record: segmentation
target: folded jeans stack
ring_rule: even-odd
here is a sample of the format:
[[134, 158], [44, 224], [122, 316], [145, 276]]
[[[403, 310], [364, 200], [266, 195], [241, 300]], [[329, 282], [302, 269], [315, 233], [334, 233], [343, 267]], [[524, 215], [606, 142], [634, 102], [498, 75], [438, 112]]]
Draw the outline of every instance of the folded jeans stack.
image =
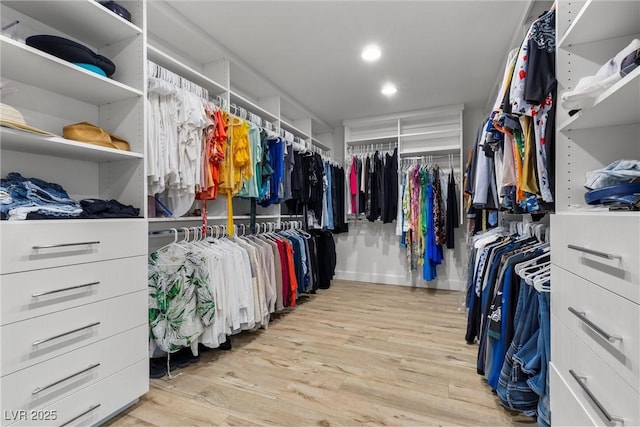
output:
[[25, 220], [28, 214], [33, 212], [48, 215], [55, 218], [78, 217], [82, 212], [82, 208], [78, 202], [72, 199], [60, 185], [35, 178], [25, 178], [18, 173], [14, 172], [8, 174], [6, 178], [0, 180], [0, 191], [2, 195], [0, 199], [0, 214], [2, 219], [15, 220]]

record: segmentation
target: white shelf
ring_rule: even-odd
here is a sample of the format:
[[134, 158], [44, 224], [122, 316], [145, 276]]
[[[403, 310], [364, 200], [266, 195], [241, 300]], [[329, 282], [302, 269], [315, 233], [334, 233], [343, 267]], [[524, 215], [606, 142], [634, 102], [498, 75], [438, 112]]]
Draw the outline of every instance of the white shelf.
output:
[[558, 128], [561, 132], [577, 129], [585, 129], [601, 127], [640, 124], [640, 66], [631, 73], [623, 78], [597, 98], [592, 108], [582, 110], [569, 119]]
[[[160, 222], [188, 222], [201, 221], [202, 217], [198, 216], [196, 217], [169, 217], [149, 218], [148, 221], [153, 223]], [[259, 214], [261, 215], [256, 215], [256, 219], [275, 219], [287, 216], [276, 214], [271, 215], [267, 215]], [[227, 220], [228, 216], [224, 215], [217, 215], [213, 216], [208, 216], [206, 220]], [[233, 218], [235, 220], [250, 220], [252, 216], [248, 215], [234, 215]]]
[[159, 217], [157, 218], [148, 218], [148, 221], [152, 223], [161, 222], [182, 222], [201, 221], [202, 217], [177, 217], [179, 218], [173, 217]]
[[311, 137], [306, 133], [287, 122], [283, 120], [280, 120], [281, 128], [282, 128], [290, 132], [294, 133], [294, 136], [302, 137], [303, 139], [307, 139]]
[[640, 33], [640, 4], [636, 1], [618, 1], [588, 0], [559, 42], [560, 47], [564, 48], [574, 45], [636, 34]]
[[397, 143], [398, 137], [397, 133], [392, 135], [372, 137], [359, 139], [350, 140], [346, 140], [345, 143], [347, 145], [364, 145], [374, 143], [388, 143], [392, 140]]
[[20, 0], [16, 1], [3, 1], [3, 3], [13, 9], [47, 24], [74, 38], [86, 44], [100, 48], [142, 34], [142, 29], [117, 15], [93, 0], [57, 1], [29, 1]]
[[583, 206], [579, 207], [569, 207], [567, 211], [557, 212], [554, 214], [558, 215], [562, 215], [597, 216], [605, 216], [608, 218], [613, 219], [612, 216], [636, 217], [640, 219], [640, 211], [610, 211], [608, 208], [599, 206]]
[[113, 149], [70, 140], [59, 137], [50, 137], [29, 132], [4, 127], [0, 127], [0, 149], [36, 154], [101, 163], [105, 162], [132, 159], [142, 159], [143, 155], [139, 153]]
[[325, 143], [315, 138], [312, 138], [312, 145], [321, 148], [325, 150], [330, 150], [330, 147]]
[[433, 139], [451, 137], [460, 137], [460, 129], [455, 130], [444, 130], [430, 131], [411, 133], [401, 134], [400, 138], [404, 140], [412, 140], [412, 141], [428, 139]]
[[413, 155], [419, 155], [442, 154], [454, 154], [459, 153], [461, 148], [460, 145], [449, 145], [447, 146], [438, 146], [425, 148], [413, 149], [409, 149], [403, 150], [400, 154], [400, 156]]
[[81, 68], [71, 63], [1, 35], [0, 34], [1, 70], [2, 77], [15, 80], [70, 97], [95, 105], [102, 105], [143, 96], [142, 92], [121, 83], [96, 74]]
[[29, 227], [35, 223], [45, 223], [48, 225], [54, 226], [57, 224], [68, 224], [72, 223], [77, 225], [83, 223], [95, 225], [99, 223], [138, 222], [146, 221], [145, 218], [140, 217], [138, 218], [91, 218], [93, 219], [82, 218], [72, 219], [74, 218], [62, 219], [30, 220], [4, 220], [0, 221], [0, 227]]
[[210, 95], [216, 95], [227, 91], [227, 88], [223, 85], [207, 77], [200, 72], [187, 65], [156, 48], [148, 44], [147, 49], [147, 58], [157, 64], [179, 75], [192, 82], [206, 88]]
[[230, 103], [235, 104], [239, 107], [241, 107], [259, 116], [264, 120], [274, 122], [278, 120], [278, 116], [275, 115], [239, 94], [233, 91], [230, 91]]

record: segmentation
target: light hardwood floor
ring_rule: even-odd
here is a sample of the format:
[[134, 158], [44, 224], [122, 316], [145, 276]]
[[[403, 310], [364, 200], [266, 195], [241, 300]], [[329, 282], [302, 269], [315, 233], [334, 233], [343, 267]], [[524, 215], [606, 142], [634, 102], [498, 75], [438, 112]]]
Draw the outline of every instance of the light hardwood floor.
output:
[[331, 288], [307, 299], [293, 311], [280, 316], [265, 330], [233, 336], [233, 350], [226, 352], [218, 350], [203, 353], [200, 362], [175, 372], [182, 374], [174, 379], [151, 380], [150, 391], [133, 407], [107, 424], [112, 426], [149, 425], [157, 426], [264, 425], [304, 426], [399, 425], [413, 426], [444, 425], [492, 426], [505, 425], [536, 425], [534, 419], [512, 413], [504, 409], [476, 372], [475, 365], [477, 346], [465, 344], [464, 337], [466, 322], [461, 293], [340, 281], [334, 281]]

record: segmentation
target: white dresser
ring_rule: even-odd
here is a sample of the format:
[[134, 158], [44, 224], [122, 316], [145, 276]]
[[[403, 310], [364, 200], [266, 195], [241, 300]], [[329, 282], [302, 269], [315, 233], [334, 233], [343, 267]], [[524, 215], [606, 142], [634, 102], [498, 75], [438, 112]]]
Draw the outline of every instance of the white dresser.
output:
[[[133, 402], [148, 390], [147, 261], [147, 224], [145, 218], [125, 219], [78, 219], [1, 221], [0, 226], [0, 403], [1, 425], [94, 425]], [[3, 102], [19, 110], [30, 125], [61, 135], [63, 126], [85, 120], [129, 141], [132, 151], [120, 151], [63, 139], [0, 128], [2, 177], [11, 172], [60, 184], [76, 200], [88, 198], [113, 199], [140, 208], [142, 217], [146, 212], [144, 169], [145, 36], [144, 31], [145, 2], [139, 1], [122, 2], [132, 13], [132, 24], [92, 0], [70, 1], [1, 1], [2, 22], [20, 21], [11, 33], [0, 34], [1, 74], [3, 82]], [[116, 65], [116, 73], [110, 78], [105, 78], [25, 45], [24, 38], [34, 34], [52, 34], [74, 39], [111, 59]]]
[[[640, 212], [614, 212], [588, 207], [584, 200], [585, 172], [603, 167], [618, 159], [640, 159], [640, 69], [636, 69], [597, 98], [594, 107], [571, 116], [558, 104], [557, 126], [556, 191], [556, 214], [552, 216], [552, 242], [551, 347], [550, 381], [551, 415], [553, 425], [640, 425]], [[640, 35], [640, 2], [636, 1], [560, 1], [558, 5], [558, 52], [557, 57], [558, 93], [575, 87], [581, 77], [592, 75], [609, 59]]]

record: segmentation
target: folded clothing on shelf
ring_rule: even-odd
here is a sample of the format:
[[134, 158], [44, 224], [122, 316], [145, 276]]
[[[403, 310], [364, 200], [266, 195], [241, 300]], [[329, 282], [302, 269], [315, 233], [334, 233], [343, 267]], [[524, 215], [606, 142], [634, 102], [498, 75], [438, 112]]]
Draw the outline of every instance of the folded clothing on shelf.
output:
[[601, 188], [589, 191], [585, 194], [585, 200], [587, 204], [594, 205], [610, 205], [634, 207], [637, 208], [640, 200], [640, 182], [636, 183], [632, 183], [620, 184]]
[[68, 125], [63, 128], [63, 134], [64, 138], [80, 142], [83, 142], [108, 148], [130, 151], [130, 147], [128, 142], [121, 138], [112, 134], [97, 126], [87, 122], [81, 122], [74, 124]]
[[108, 218], [139, 217], [140, 209], [134, 207], [130, 205], [124, 205], [116, 200], [84, 199], [80, 201], [80, 203], [83, 209], [83, 217]]
[[139, 218], [140, 210], [130, 205], [124, 205], [116, 200], [84, 199], [79, 202], [71, 198], [62, 186], [36, 178], [26, 178], [15, 172], [11, 172], [6, 177], [0, 180], [0, 216], [2, 220], [69, 219], [127, 218]]
[[[624, 76], [623, 71], [623, 61], [640, 48], [640, 39], [634, 39], [633, 41], [601, 67], [595, 75], [583, 77], [579, 80], [574, 89], [561, 93], [561, 99], [563, 108], [567, 110], [577, 110], [592, 107], [596, 98], [606, 90], [620, 80]], [[629, 64], [625, 64], [626, 69], [628, 70]]]
[[72, 63], [87, 64], [99, 67], [107, 77], [111, 77], [115, 73], [116, 67], [114, 63], [108, 58], [102, 55], [96, 53], [87, 47], [81, 44], [63, 37], [48, 35], [34, 35], [26, 38], [26, 44], [35, 48]]
[[62, 186], [36, 178], [26, 178], [13, 171], [0, 181], [0, 191], [2, 195], [0, 199], [0, 212], [2, 219], [15, 220], [25, 220], [29, 213], [35, 212], [48, 215], [53, 218], [77, 217], [83, 212], [80, 204], [69, 196]]
[[630, 183], [640, 178], [640, 160], [629, 160], [621, 159], [613, 162], [604, 168], [586, 172], [586, 180], [584, 186], [588, 189], [593, 190], [614, 185]]

